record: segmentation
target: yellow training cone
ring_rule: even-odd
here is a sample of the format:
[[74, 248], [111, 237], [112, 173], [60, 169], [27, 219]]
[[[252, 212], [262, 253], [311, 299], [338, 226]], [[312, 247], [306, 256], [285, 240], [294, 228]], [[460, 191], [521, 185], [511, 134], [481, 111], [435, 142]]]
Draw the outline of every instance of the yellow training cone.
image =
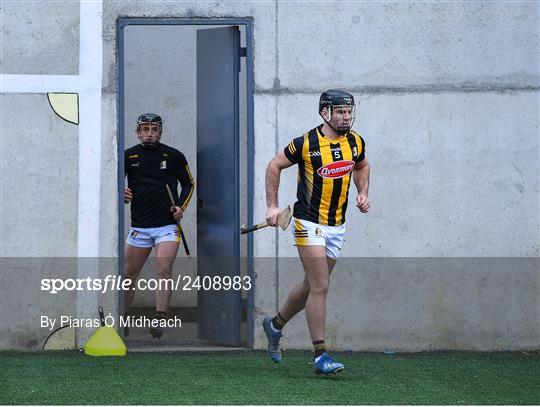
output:
[[103, 309], [100, 305], [99, 309], [99, 313], [102, 326], [98, 328], [96, 332], [86, 341], [84, 348], [84, 353], [93, 356], [122, 356], [126, 354], [126, 346], [114, 328], [105, 326], [105, 322], [103, 313]]

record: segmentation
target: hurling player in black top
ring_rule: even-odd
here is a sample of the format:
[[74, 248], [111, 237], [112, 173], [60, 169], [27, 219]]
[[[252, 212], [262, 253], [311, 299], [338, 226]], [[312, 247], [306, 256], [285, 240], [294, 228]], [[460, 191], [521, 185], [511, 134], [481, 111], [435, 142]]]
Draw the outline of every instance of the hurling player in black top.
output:
[[368, 196], [370, 169], [365, 152], [365, 141], [352, 128], [355, 115], [355, 104], [353, 95], [341, 90], [331, 89], [322, 93], [319, 100], [319, 113], [324, 122], [301, 136], [294, 139], [272, 159], [267, 168], [266, 175], [267, 222], [273, 226], [277, 226], [278, 204], [278, 190], [281, 171], [293, 165], [298, 164], [297, 201], [294, 206], [292, 225], [293, 237], [303, 264], [305, 273], [303, 281], [292, 289], [282, 307], [274, 318], [267, 317], [262, 324], [268, 339], [267, 352], [275, 363], [281, 362], [279, 343], [284, 325], [295, 315], [304, 309], [314, 349], [314, 363], [316, 374], [336, 374], [344, 369], [343, 364], [333, 360], [326, 351], [325, 340], [326, 299], [329, 287], [330, 275], [340, 254], [345, 230], [345, 217], [351, 179], [357, 188], [356, 205], [361, 213], [367, 213], [370, 207]]
[[[172, 268], [181, 239], [178, 223], [186, 209], [194, 190], [194, 181], [185, 157], [181, 152], [160, 142], [163, 128], [161, 116], [146, 112], [138, 117], [136, 131], [140, 143], [125, 151], [125, 171], [128, 186], [125, 190], [124, 203], [131, 203], [131, 225], [125, 246], [125, 265], [124, 278], [131, 280], [131, 285], [125, 292], [125, 309], [126, 315], [133, 299], [135, 282], [153, 247], [156, 251], [158, 279], [168, 279], [172, 278]], [[156, 313], [153, 320], [161, 320], [166, 318], [171, 296], [171, 289], [167, 287], [158, 287], [156, 294]], [[149, 329], [152, 336], [160, 338], [163, 332], [160, 326]], [[171, 206], [166, 185], [172, 190], [175, 205]], [[181, 193], [178, 197], [178, 181], [181, 185]]]

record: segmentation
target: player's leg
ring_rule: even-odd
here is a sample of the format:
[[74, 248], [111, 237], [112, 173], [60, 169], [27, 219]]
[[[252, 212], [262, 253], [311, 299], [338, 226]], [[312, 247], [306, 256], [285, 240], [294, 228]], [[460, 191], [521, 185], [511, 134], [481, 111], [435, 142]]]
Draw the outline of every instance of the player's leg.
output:
[[156, 244], [156, 253], [157, 269], [158, 287], [156, 290], [156, 311], [152, 319], [153, 326], [149, 329], [149, 331], [153, 338], [156, 338], [160, 339], [163, 334], [163, 327], [159, 326], [160, 321], [167, 318], [167, 313], [170, 302], [172, 289], [170, 281], [172, 278], [172, 267], [180, 244], [176, 242], [167, 241]]
[[325, 340], [326, 300], [329, 287], [330, 273], [335, 265], [335, 261], [331, 261], [327, 255], [327, 247], [323, 246], [298, 246], [299, 253], [310, 285], [310, 290], [305, 309], [306, 317], [314, 348], [314, 360], [315, 372], [318, 374], [336, 374], [344, 369], [343, 364], [335, 361], [326, 353]]
[[[279, 313], [273, 321], [274, 325], [278, 324], [278, 329], [282, 329], [284, 324], [300, 311], [304, 309], [310, 292], [310, 284], [306, 273], [302, 282], [298, 284], [292, 289]], [[320, 252], [326, 245], [325, 239], [320, 227], [316, 223], [294, 218], [292, 231], [296, 246], [301, 247], [319, 247], [319, 249], [311, 249]]]
[[141, 248], [132, 246], [126, 243], [125, 248], [124, 261], [125, 265], [124, 274], [124, 278], [130, 280], [129, 287], [124, 293], [124, 302], [125, 312], [128, 312], [135, 294], [135, 283], [151, 251], [151, 248]]
[[329, 273], [330, 274], [331, 274], [337, 262], [337, 259], [333, 258], [328, 256], [328, 252], [327, 254], [327, 262]]
[[[326, 246], [325, 255], [326, 253], [326, 262], [328, 270], [328, 277], [331, 274], [336, 264], [338, 258], [341, 252], [341, 247], [343, 242], [344, 226], [338, 227], [324, 227], [323, 231], [325, 236]], [[323, 339], [313, 341], [314, 347], [314, 358], [315, 372], [318, 374], [335, 374], [344, 370], [344, 365], [333, 360], [326, 351], [324, 339]], [[306, 310], [306, 316], [308, 313], [306, 308]]]
[[[304, 276], [304, 280], [292, 289], [284, 303], [277, 316], [277, 321], [272, 321], [277, 328], [281, 330], [285, 324], [278, 320], [280, 319], [285, 323], [305, 308], [306, 302], [310, 291], [308, 278]], [[337, 261], [337, 260], [327, 256], [327, 260], [329, 275], [333, 270]]]
[[[136, 281], [152, 249], [151, 248], [144, 248], [132, 246], [128, 243], [125, 244], [124, 259], [124, 279], [129, 282], [124, 293], [124, 317], [127, 317], [128, 314], [135, 295], [135, 287]], [[124, 325], [123, 332], [124, 336], [129, 336], [129, 327]]]
[[305, 308], [306, 317], [311, 337], [313, 342], [324, 341], [325, 335], [326, 305], [326, 299], [329, 288], [329, 272], [328, 263], [326, 257], [326, 246], [298, 246], [298, 251], [304, 267], [305, 273], [309, 286], [309, 293], [306, 301]]
[[[156, 291], [156, 312], [153, 318], [153, 322], [159, 323], [159, 320], [166, 319], [171, 297], [172, 287], [172, 270], [179, 246], [180, 242], [180, 233], [177, 225], [167, 225], [167, 226], [159, 228], [154, 232], [156, 253], [158, 287]], [[162, 327], [159, 326], [150, 328], [151, 335], [155, 338], [161, 338], [163, 331]]]
[[268, 341], [267, 348], [267, 352], [269, 356], [274, 362], [278, 363], [282, 360], [279, 342], [282, 335], [282, 330], [285, 325], [293, 316], [304, 308], [309, 292], [309, 286], [306, 279], [293, 288], [289, 294], [282, 308], [274, 318], [268, 317], [263, 320], [263, 328], [266, 334]]
[[[303, 310], [309, 294], [310, 289], [309, 284], [306, 276], [303, 281], [295, 286], [290, 292], [278, 314], [278, 317], [282, 319], [284, 323], [287, 322], [294, 316], [299, 312]], [[284, 324], [277, 325], [278, 330], [283, 328]], [[281, 323], [277, 320], [277, 324]]]
[[[156, 255], [158, 280], [169, 280], [172, 279], [172, 270], [179, 246], [179, 242], [169, 241], [165, 241], [160, 243], [156, 244]], [[159, 284], [156, 293], [156, 311], [159, 312], [167, 313], [170, 302], [171, 294], [171, 285], [164, 282]]]
[[[274, 318], [268, 317], [263, 320], [263, 328], [268, 339], [267, 352], [274, 362], [281, 362], [281, 353], [279, 347], [279, 342], [282, 335], [282, 330], [287, 322], [295, 315], [299, 312], [304, 309], [310, 292], [309, 280], [305, 274], [304, 280], [293, 288], [288, 295], [286, 300], [278, 313]], [[325, 240], [318, 225], [314, 223], [294, 218], [293, 223], [294, 227], [291, 228], [296, 246], [319, 246], [324, 248], [325, 244]]]
[[152, 249], [152, 241], [144, 229], [137, 229], [131, 228], [126, 241], [124, 255], [124, 279], [129, 280], [130, 282], [126, 291], [124, 291], [124, 310], [126, 314], [128, 312], [135, 294], [135, 283]]

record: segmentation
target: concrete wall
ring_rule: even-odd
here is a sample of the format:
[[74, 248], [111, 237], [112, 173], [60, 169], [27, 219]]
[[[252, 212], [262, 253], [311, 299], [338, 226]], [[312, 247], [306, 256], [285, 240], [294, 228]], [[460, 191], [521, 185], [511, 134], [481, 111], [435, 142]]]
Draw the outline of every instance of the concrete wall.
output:
[[[37, 348], [47, 334], [39, 327], [40, 315], [46, 315], [57, 318], [64, 313], [75, 313], [75, 293], [58, 296], [52, 301], [50, 294], [40, 292], [40, 278], [72, 278], [76, 276], [77, 232], [78, 131], [76, 126], [63, 120], [52, 111], [45, 93], [35, 94], [1, 94], [0, 148], [2, 152], [1, 185], [1, 247], [2, 265], [0, 285], [0, 339], [0, 348]], [[77, 74], [79, 58], [79, 4], [49, 5], [42, 3], [2, 2], [2, 74]]]
[[60, 315], [75, 313], [75, 292], [53, 296], [40, 290], [40, 279], [45, 278], [76, 278], [77, 229], [78, 149], [78, 134], [76, 126], [61, 119], [51, 110], [46, 94], [2, 94], [1, 99], [0, 126], [1, 173], [1, 237], [0, 242], [2, 259], [0, 277], [0, 348], [38, 348], [48, 333], [39, 327], [41, 314], [58, 319]]
[[[342, 260], [337, 266], [332, 280], [327, 315], [327, 341], [336, 348], [369, 350], [482, 349], [497, 350], [539, 346], [538, 290], [539, 216], [538, 103], [538, 4], [472, 3], [435, 4], [431, 3], [340, 3], [323, 9], [313, 2], [277, 4], [276, 78], [272, 89], [259, 85], [256, 101], [257, 187], [263, 184], [265, 165], [277, 149], [283, 148], [289, 140], [321, 122], [315, 110], [321, 89], [341, 86], [353, 92], [359, 103], [355, 128], [365, 137], [372, 170], [371, 198], [373, 207], [367, 216], [350, 207]], [[302, 279], [301, 265], [296, 259], [291, 234], [264, 230], [257, 235], [256, 248], [258, 256], [280, 256], [277, 268], [261, 259], [256, 302], [258, 319], [277, 311], [291, 288]], [[282, 346], [311, 348], [303, 313], [289, 324]], [[280, 192], [281, 205], [294, 201], [295, 169], [284, 171]], [[265, 216], [264, 198], [260, 194], [256, 202], [256, 218]], [[256, 330], [256, 346], [264, 346], [264, 335]], [[274, 146], [269, 146], [260, 135], [274, 135]]]
[[2, 74], [76, 75], [79, 70], [79, 2], [74, 1], [54, 2], [25, 2], [7, 1], [2, 3]]
[[[77, 317], [79, 299], [74, 291], [55, 295], [39, 290], [42, 278], [76, 278], [84, 261], [77, 262], [78, 249], [92, 243], [85, 241], [84, 234], [78, 227], [81, 204], [86, 198], [80, 196], [80, 172], [81, 128], [66, 121], [54, 112], [49, 103], [47, 93], [78, 92], [90, 83], [84, 81], [90, 72], [79, 69], [86, 66], [87, 56], [82, 53], [80, 25], [81, 8], [79, 2], [3, 2], [1, 7], [2, 19], [2, 80], [0, 146], [2, 153], [1, 188], [1, 216], [0, 331], [0, 349], [40, 349], [50, 331], [40, 327], [40, 315], [58, 318], [61, 314]], [[101, 124], [100, 117], [86, 115], [92, 104], [86, 94], [81, 101], [81, 116], [87, 129], [91, 121]], [[87, 155], [91, 159], [94, 155], [93, 146], [100, 146], [99, 132], [93, 132], [98, 135]], [[97, 305], [87, 309], [90, 316], [96, 317]], [[108, 301], [102, 301], [109, 310]]]
[[[344, 258], [335, 269], [328, 306], [328, 343], [337, 348], [368, 350], [482, 349], [497, 350], [539, 347], [540, 328], [538, 315], [539, 193], [538, 115], [539, 109], [539, 4], [535, 2], [376, 3], [354, 2], [146, 2], [124, 1], [103, 3], [103, 36], [102, 149], [100, 254], [103, 258], [116, 257], [118, 204], [116, 186], [116, 20], [119, 16], [184, 17], [252, 17], [254, 21], [255, 85], [255, 219], [264, 218], [264, 170], [269, 159], [292, 138], [321, 122], [316, 113], [319, 92], [329, 87], [344, 87], [354, 93], [359, 103], [355, 128], [365, 137], [372, 170], [371, 212], [364, 216], [349, 208]], [[255, 234], [256, 275], [256, 348], [265, 345], [259, 326], [262, 316], [275, 313], [290, 288], [303, 276], [289, 233], [266, 230]], [[44, 72], [46, 55], [10, 66], [9, 73], [69, 73], [74, 71], [73, 46], [65, 46], [63, 37], [48, 36], [53, 48], [66, 56]], [[311, 347], [302, 313], [288, 325], [284, 343], [286, 347]], [[294, 202], [295, 168], [283, 173], [280, 203]], [[27, 4], [6, 21], [39, 21], [44, 10]], [[26, 48], [15, 41], [3, 46], [13, 55]], [[76, 27], [76, 22], [59, 21], [55, 29], [62, 31]], [[16, 109], [27, 105], [23, 96], [12, 95]], [[12, 193], [11, 199], [23, 201], [25, 187]], [[2, 347], [32, 347], [20, 342]], [[9, 285], [3, 272], [2, 294]], [[73, 233], [73, 224], [67, 223], [65, 233]], [[48, 142], [40, 138], [36, 147], [41, 148]], [[2, 183], [14, 183], [3, 174]], [[2, 211], [2, 224], [9, 217]], [[22, 329], [8, 333], [15, 337]]]

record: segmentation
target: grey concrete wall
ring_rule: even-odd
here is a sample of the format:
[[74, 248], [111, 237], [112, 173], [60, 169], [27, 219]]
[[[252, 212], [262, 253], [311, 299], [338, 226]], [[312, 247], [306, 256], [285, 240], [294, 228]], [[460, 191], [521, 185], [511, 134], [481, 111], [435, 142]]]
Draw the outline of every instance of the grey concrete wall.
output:
[[[328, 341], [333, 347], [364, 350], [495, 349], [539, 348], [537, 259], [539, 252], [538, 150], [539, 72], [539, 2], [372, 3], [358, 2], [155, 2], [121, 1], [103, 3], [103, 112], [100, 252], [104, 259], [116, 256], [118, 237], [116, 82], [116, 20], [119, 16], [184, 17], [252, 17], [254, 21], [255, 85], [255, 219], [265, 218], [264, 173], [268, 160], [289, 140], [321, 122], [316, 111], [319, 92], [329, 87], [343, 87], [353, 92], [359, 103], [355, 128], [367, 139], [367, 156], [372, 164], [371, 209], [369, 216], [349, 211], [344, 256], [333, 276], [328, 309]], [[256, 275], [256, 348], [265, 346], [259, 326], [262, 316], [275, 313], [291, 286], [303, 276], [289, 234], [265, 229], [255, 235]], [[49, 48], [63, 53], [48, 66], [46, 54], [4, 65], [6, 55], [29, 54], [25, 44], [3, 42], [2, 73], [75, 73], [77, 66], [71, 36], [53, 34], [32, 39], [37, 49], [52, 41]], [[8, 17], [2, 31], [33, 33], [34, 27], [14, 27], [17, 21], [39, 21], [44, 9], [36, 3], [27, 3]], [[310, 347], [310, 341], [302, 313], [286, 327], [285, 347]], [[77, 192], [74, 184], [57, 191], [58, 178], [41, 181], [51, 200], [60, 202], [58, 210], [75, 211], [68, 198]], [[31, 117], [20, 130], [26, 135], [35, 132], [69, 138], [69, 130], [54, 125], [43, 129]], [[283, 172], [280, 203], [294, 202], [295, 169]], [[68, 221], [59, 229], [67, 242], [58, 253], [72, 254], [75, 222]], [[57, 34], [75, 29], [75, 9], [58, 18]], [[16, 116], [27, 107], [27, 96], [9, 95]], [[7, 255], [19, 254], [24, 247], [39, 257], [44, 249], [33, 246], [5, 246]], [[16, 175], [2, 169], [2, 184], [32, 186], [34, 180], [15, 183]], [[5, 202], [23, 202], [28, 188], [14, 189]], [[10, 336], [30, 335], [37, 341], [33, 325], [8, 331]], [[2, 295], [6, 291], [17, 274], [2, 274]], [[116, 272], [114, 258], [99, 273]], [[112, 294], [102, 300], [113, 309], [117, 300]], [[2, 225], [16, 215], [2, 211]], [[46, 138], [39, 139], [36, 151], [49, 145]], [[10, 322], [2, 310], [2, 327]], [[19, 309], [26, 310], [29, 302], [20, 301]], [[40, 33], [47, 33], [47, 24], [41, 23]], [[43, 307], [49, 313], [51, 304], [44, 300]], [[20, 347], [36, 346], [19, 340]], [[14, 347], [13, 343], [2, 342], [2, 347]], [[61, 152], [74, 147], [60, 145]], [[28, 232], [24, 226], [15, 235]]]
[[537, 87], [539, 78], [537, 55], [538, 45], [538, 2], [340, 2], [324, 3], [300, 1], [296, 2], [277, 2], [277, 66], [280, 86], [294, 92], [310, 90], [320, 94], [320, 86], [330, 82], [337, 87], [385, 90], [395, 88], [410, 91], [411, 86], [427, 89], [480, 87], [509, 88]]
[[1, 174], [2, 198], [1, 257], [72, 257], [77, 255], [77, 202], [78, 180], [78, 133], [76, 125], [69, 123], [57, 116], [51, 108], [46, 94], [3, 94], [2, 98], [1, 121], [1, 149], [2, 153]]
[[53, 296], [40, 290], [41, 278], [76, 278], [77, 232], [78, 159], [78, 127], [63, 120], [53, 112], [45, 94], [2, 94], [1, 98], [0, 127], [1, 175], [0, 186], [1, 204], [0, 254], [2, 258], [0, 276], [0, 348], [35, 348], [41, 346], [49, 332], [40, 328], [40, 314], [55, 317], [75, 312], [74, 292]]
[[[264, 218], [265, 206], [263, 191], [264, 167], [273, 154], [291, 139], [320, 123], [316, 110], [320, 90], [340, 86], [354, 93], [359, 103], [355, 127], [365, 138], [373, 175], [370, 196], [373, 204], [369, 216], [358, 213], [353, 206], [349, 209], [343, 259], [336, 268], [328, 304], [328, 342], [336, 348], [362, 350], [490, 349], [539, 348], [538, 295], [538, 264], [525, 260], [539, 255], [538, 113], [539, 109], [538, 3], [336, 3], [332, 5], [301, 2], [277, 3], [274, 87], [259, 84], [256, 99], [256, 218]], [[257, 324], [265, 314], [274, 314], [303, 274], [289, 232], [265, 231], [258, 232], [255, 244], [257, 256], [282, 257], [275, 267], [271, 261], [259, 260], [256, 300]], [[289, 324], [282, 344], [286, 347], [311, 347], [303, 312]], [[284, 171], [279, 195], [282, 205], [295, 201], [296, 168]], [[376, 257], [383, 259], [404, 256], [403, 261], [387, 261], [377, 267]], [[264, 346], [264, 335], [256, 329], [255, 346]], [[489, 256], [500, 258], [492, 261], [482, 259]], [[483, 287], [482, 293], [470, 287]]]
[[35, 74], [58, 75], [62, 74], [73, 75], [78, 73], [79, 63], [79, 1], [48, 2], [3, 1], [1, 10], [2, 18], [1, 26], [2, 34], [2, 74]]
[[[538, 271], [540, 263], [537, 259], [526, 258], [384, 257], [348, 257], [340, 259], [333, 273], [329, 297], [327, 301], [327, 324], [326, 341], [330, 347], [345, 350], [384, 351], [469, 350], [492, 350], [501, 351], [538, 348], [539, 315], [538, 298]], [[305, 317], [301, 313], [288, 324], [282, 342], [283, 348], [311, 348]], [[279, 299], [282, 304], [287, 292], [301, 279], [302, 269], [298, 259], [288, 258], [279, 261]]]

